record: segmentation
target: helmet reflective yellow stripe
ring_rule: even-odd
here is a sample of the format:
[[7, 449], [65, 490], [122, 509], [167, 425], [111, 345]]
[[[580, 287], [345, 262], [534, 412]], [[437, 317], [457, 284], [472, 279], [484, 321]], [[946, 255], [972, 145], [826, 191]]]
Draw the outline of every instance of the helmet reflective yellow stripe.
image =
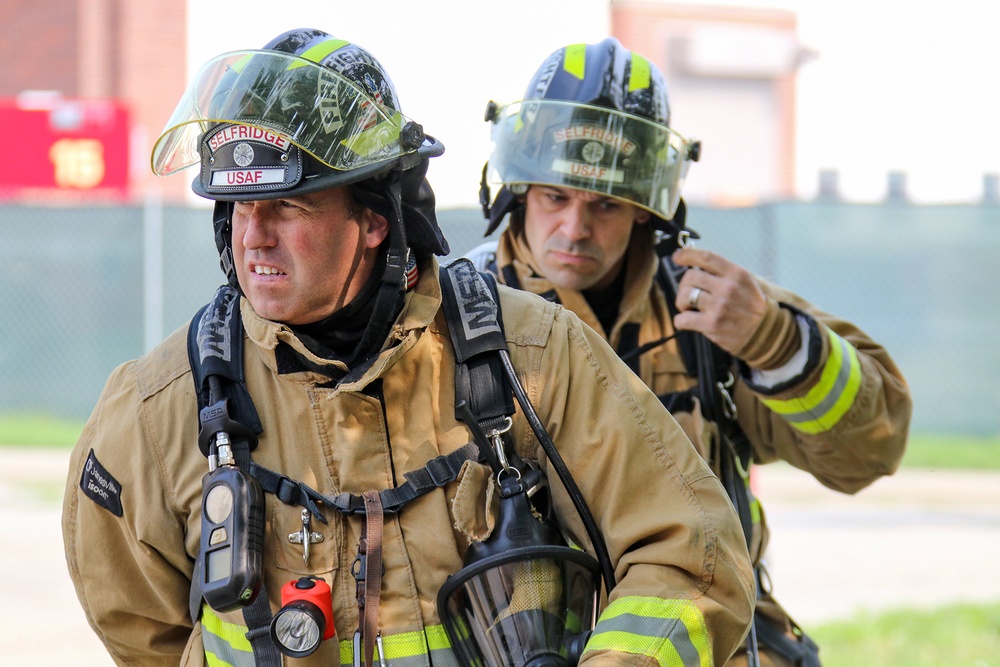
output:
[[[649, 61], [644, 57], [632, 51], [631, 55], [628, 88], [628, 92], [649, 88], [651, 84], [651, 66]], [[563, 70], [581, 80], [584, 80], [586, 69], [586, 56], [587, 44], [580, 43], [565, 47], [563, 59]]]
[[[382, 647], [385, 652], [384, 659], [395, 667], [425, 667], [430, 656], [430, 663], [438, 667], [460, 667], [452, 650], [444, 628], [439, 625], [425, 627], [423, 631], [419, 631], [382, 636]], [[353, 665], [354, 655], [354, 647], [351, 639], [340, 640], [339, 648], [341, 665]]]
[[649, 60], [634, 52], [632, 54], [628, 87], [629, 92], [649, 88], [651, 83], [651, 70]]
[[[351, 43], [346, 40], [332, 38], [321, 42], [311, 47], [298, 56], [302, 58], [313, 62], [319, 64], [322, 60], [335, 51]], [[289, 65], [288, 69], [294, 69], [298, 67], [304, 66], [304, 63], [294, 63]]]
[[667, 600], [650, 597], [627, 596], [612, 602], [602, 614], [584, 652], [584, 657], [589, 652], [606, 650], [646, 656], [655, 660], [663, 667], [709, 667], [713, 664], [711, 647], [703, 615], [692, 602], [684, 600]]
[[830, 344], [830, 352], [819, 381], [804, 397], [784, 400], [767, 399], [763, 401], [766, 406], [789, 421], [794, 428], [808, 434], [818, 434], [832, 429], [848, 411], [859, 391], [861, 382], [861, 368], [857, 352], [853, 346], [830, 330], [826, 329]]
[[580, 43], [567, 46], [564, 51], [563, 68], [566, 72], [581, 80], [584, 78], [586, 66], [586, 54], [587, 44]]
[[202, 628], [202, 636], [206, 661], [208, 667], [254, 667], [255, 663], [250, 642], [246, 637], [247, 627], [243, 625], [230, 623], [221, 619], [209, 605], [203, 605]]

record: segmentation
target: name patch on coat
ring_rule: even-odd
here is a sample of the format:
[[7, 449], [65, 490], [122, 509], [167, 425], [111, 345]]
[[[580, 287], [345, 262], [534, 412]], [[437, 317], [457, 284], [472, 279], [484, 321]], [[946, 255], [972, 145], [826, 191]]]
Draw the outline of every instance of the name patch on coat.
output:
[[91, 450], [85, 464], [80, 483], [81, 488], [85, 495], [99, 505], [118, 517], [123, 517], [123, 510], [121, 502], [121, 485], [98, 461], [93, 450]]

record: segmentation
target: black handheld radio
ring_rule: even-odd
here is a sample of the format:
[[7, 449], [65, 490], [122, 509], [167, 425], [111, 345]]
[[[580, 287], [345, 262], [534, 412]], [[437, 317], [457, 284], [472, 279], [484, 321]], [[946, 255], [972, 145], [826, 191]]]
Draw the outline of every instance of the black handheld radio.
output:
[[202, 571], [202, 594], [206, 602], [215, 610], [225, 612], [249, 605], [260, 591], [262, 580], [265, 502], [263, 492], [258, 481], [236, 465], [228, 432], [219, 430], [215, 435], [215, 454], [209, 457], [210, 469], [203, 479], [201, 549], [204, 560]]

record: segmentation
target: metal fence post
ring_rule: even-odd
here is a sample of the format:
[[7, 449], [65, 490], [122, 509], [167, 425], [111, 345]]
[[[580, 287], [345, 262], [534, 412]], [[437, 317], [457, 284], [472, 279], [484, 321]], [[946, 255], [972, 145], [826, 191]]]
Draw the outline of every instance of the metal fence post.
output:
[[164, 301], [163, 256], [163, 213], [162, 200], [159, 192], [151, 189], [145, 193], [143, 212], [143, 296], [144, 310], [143, 317], [144, 351], [148, 352], [163, 339]]

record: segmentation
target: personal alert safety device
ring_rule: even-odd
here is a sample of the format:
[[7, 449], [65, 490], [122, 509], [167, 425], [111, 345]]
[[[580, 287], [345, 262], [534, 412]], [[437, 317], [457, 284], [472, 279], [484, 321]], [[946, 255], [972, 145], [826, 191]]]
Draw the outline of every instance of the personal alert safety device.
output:
[[205, 601], [215, 610], [225, 612], [249, 605], [259, 592], [262, 579], [264, 516], [265, 503], [263, 493], [257, 481], [235, 465], [221, 465], [206, 474], [203, 481], [201, 551], [204, 556], [202, 591]]

